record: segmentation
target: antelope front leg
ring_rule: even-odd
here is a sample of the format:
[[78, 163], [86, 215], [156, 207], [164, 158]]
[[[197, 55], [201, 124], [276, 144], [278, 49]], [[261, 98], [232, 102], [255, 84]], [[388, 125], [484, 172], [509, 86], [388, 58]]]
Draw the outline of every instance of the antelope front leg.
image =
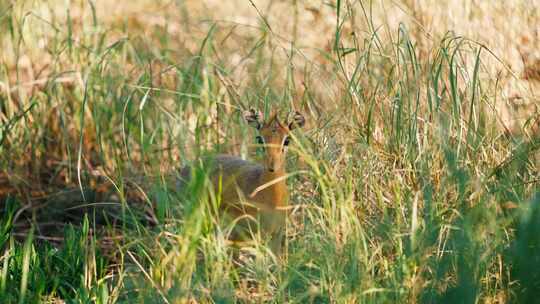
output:
[[262, 227], [265, 233], [265, 237], [268, 243], [269, 247], [276, 256], [280, 256], [281, 255], [283, 239], [285, 235], [286, 215], [285, 211], [277, 210], [267, 211], [263, 216]]

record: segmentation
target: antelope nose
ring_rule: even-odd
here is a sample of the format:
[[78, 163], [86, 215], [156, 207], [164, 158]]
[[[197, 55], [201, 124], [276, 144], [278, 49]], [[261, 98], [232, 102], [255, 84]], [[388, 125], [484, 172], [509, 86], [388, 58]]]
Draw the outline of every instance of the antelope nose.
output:
[[270, 172], [274, 172], [274, 168], [270, 168], [268, 169]]

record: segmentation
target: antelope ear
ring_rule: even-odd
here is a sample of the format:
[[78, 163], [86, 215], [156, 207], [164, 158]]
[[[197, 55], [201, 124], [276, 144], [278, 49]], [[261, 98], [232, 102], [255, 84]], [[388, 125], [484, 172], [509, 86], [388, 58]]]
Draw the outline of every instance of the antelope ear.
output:
[[300, 128], [304, 126], [305, 122], [303, 115], [296, 111], [295, 111], [292, 117], [289, 121], [288, 127], [290, 131], [296, 128]]
[[256, 110], [252, 108], [252, 109], [243, 112], [243, 116], [245, 120], [246, 120], [248, 124], [256, 128], [256, 129], [260, 129], [262, 127], [263, 119], [263, 114], [259, 111]]

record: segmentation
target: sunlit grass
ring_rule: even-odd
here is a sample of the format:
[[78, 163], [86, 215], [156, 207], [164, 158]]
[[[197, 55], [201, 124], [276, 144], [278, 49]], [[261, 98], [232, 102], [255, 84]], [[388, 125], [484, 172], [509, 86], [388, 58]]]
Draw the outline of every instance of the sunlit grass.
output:
[[[163, 17], [112, 18], [92, 2], [65, 7], [30, 2], [0, 5], [0, 39], [5, 47], [0, 60], [0, 193], [3, 214], [0, 220], [0, 302], [161, 303], [201, 302], [360, 303], [532, 302], [540, 291], [537, 269], [540, 265], [538, 209], [538, 113], [530, 110], [520, 131], [510, 130], [499, 115], [499, 100], [508, 98], [498, 75], [493, 74], [493, 61], [508, 69], [488, 44], [450, 33], [424, 41], [419, 27], [386, 23], [382, 31], [369, 5], [339, 0], [328, 5], [335, 14], [327, 49], [310, 46], [302, 36], [292, 42], [255, 2], [259, 27], [217, 20], [196, 24], [187, 5], [173, 3], [162, 8]], [[255, 159], [253, 132], [242, 119], [241, 111], [250, 107], [301, 111], [307, 119], [307, 128], [293, 134], [288, 165], [291, 202], [283, 254], [275, 254], [261, 241], [233, 247], [225, 238], [231, 225], [219, 216], [215, 192], [209, 186], [204, 166], [198, 166], [200, 157], [225, 152]], [[192, 181], [182, 189], [175, 187], [180, 167], [195, 164]], [[534, 105], [534, 96], [519, 97]], [[292, 15], [299, 8], [291, 3]]]

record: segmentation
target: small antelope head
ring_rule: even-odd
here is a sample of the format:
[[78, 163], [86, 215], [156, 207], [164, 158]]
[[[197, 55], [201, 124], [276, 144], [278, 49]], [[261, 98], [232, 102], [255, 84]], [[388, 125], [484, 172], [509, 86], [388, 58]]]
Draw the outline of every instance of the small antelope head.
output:
[[280, 122], [278, 117], [277, 112], [273, 112], [267, 119], [263, 119], [263, 114], [259, 111], [252, 109], [244, 112], [244, 118], [248, 123], [259, 131], [259, 135], [256, 137], [257, 143], [263, 147], [265, 152], [265, 159], [264, 163], [265, 169], [272, 173], [275, 172], [281, 172], [284, 170], [285, 158], [290, 139], [289, 134], [292, 130], [303, 126], [305, 122], [304, 117], [298, 112], [296, 112], [289, 114], [288, 119], [285, 123]]

